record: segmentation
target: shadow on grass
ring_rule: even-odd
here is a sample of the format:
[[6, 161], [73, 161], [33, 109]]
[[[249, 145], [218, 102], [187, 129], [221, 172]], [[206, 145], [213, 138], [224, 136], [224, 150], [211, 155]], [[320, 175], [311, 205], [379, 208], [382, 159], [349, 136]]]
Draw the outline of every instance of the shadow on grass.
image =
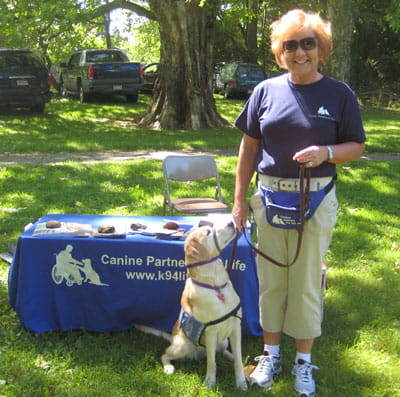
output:
[[387, 162], [374, 162], [356, 161], [345, 167], [340, 167], [337, 185], [337, 193], [339, 201], [339, 211], [338, 224], [336, 228], [331, 249], [335, 254], [337, 263], [341, 263], [364, 256], [374, 258], [378, 250], [383, 248], [381, 244], [392, 244], [389, 234], [400, 228], [400, 202], [397, 195], [400, 190], [400, 182], [398, 178], [400, 170], [400, 161]]
[[[399, 161], [388, 164], [357, 161], [339, 169], [338, 193], [341, 206], [339, 221], [330, 253], [331, 271], [328, 281], [330, 286], [326, 300], [323, 338], [317, 340], [313, 355], [315, 363], [322, 369], [315, 372], [320, 396], [341, 396], [370, 395], [371, 390], [387, 395], [397, 390], [393, 371], [385, 367], [383, 360], [393, 363], [400, 350], [399, 341], [391, 339], [398, 335], [398, 322], [400, 281], [392, 244], [399, 232], [398, 191]], [[17, 396], [28, 396], [24, 390], [32, 391], [29, 396], [104, 396], [115, 395], [126, 396], [169, 395], [192, 396], [194, 390], [201, 396], [243, 395], [235, 390], [232, 364], [218, 357], [217, 390], [209, 391], [201, 386], [205, 375], [205, 359], [199, 362], [181, 361], [176, 364], [177, 372], [171, 377], [164, 375], [159, 359], [168, 343], [163, 340], [131, 330], [125, 332], [98, 334], [81, 331], [63, 333], [55, 332], [37, 335], [22, 330], [15, 313], [9, 306], [5, 283], [0, 285], [1, 331], [2, 377], [8, 381]], [[12, 238], [16, 238], [26, 224], [49, 212], [133, 215], [161, 215], [163, 185], [160, 161], [135, 160], [118, 164], [104, 164], [86, 165], [70, 163], [64, 165], [28, 166], [15, 165], [2, 170], [2, 206], [10, 210], [3, 212], [0, 222], [0, 241], [3, 246]], [[292, 395], [293, 380], [289, 370], [295, 354], [293, 342], [285, 337], [282, 346], [284, 357], [285, 373], [279, 378], [269, 395], [283, 396]], [[235, 159], [218, 159], [226, 202], [232, 203]], [[247, 337], [243, 341], [243, 356], [246, 364], [253, 364], [253, 357], [261, 353], [262, 338]], [[261, 395], [265, 392], [253, 387], [247, 395]], [[371, 356], [380, 359], [375, 364]]]

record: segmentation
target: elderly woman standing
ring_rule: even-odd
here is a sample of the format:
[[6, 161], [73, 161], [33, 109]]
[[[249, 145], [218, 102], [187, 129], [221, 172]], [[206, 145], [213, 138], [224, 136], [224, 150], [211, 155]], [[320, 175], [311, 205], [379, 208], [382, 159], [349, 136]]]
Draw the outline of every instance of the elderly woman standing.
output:
[[[317, 14], [296, 9], [289, 12], [272, 24], [271, 47], [279, 66], [287, 69], [288, 73], [268, 79], [258, 85], [244, 107], [235, 124], [244, 133], [239, 151], [235, 191], [235, 199], [232, 213], [240, 231], [245, 223], [248, 215], [246, 196], [254, 171], [258, 173], [258, 184], [276, 191], [298, 192], [298, 180], [300, 163], [311, 169], [311, 191], [316, 191], [332, 184], [332, 180], [336, 175], [336, 164], [341, 164], [360, 157], [364, 150], [365, 136], [357, 100], [349, 86], [322, 74], [319, 70], [320, 65], [327, 60], [332, 48], [331, 25]], [[315, 213], [305, 224], [299, 256], [292, 266], [281, 268], [259, 255], [257, 264], [260, 289], [260, 319], [264, 334], [264, 349], [262, 355], [256, 357], [257, 366], [250, 377], [252, 383], [264, 387], [272, 387], [274, 375], [282, 373], [282, 361], [280, 353], [281, 334], [284, 333], [295, 339], [297, 351], [292, 372], [295, 377], [295, 389], [300, 395], [315, 396], [315, 384], [312, 374], [311, 353], [314, 339], [321, 335], [321, 264], [329, 246], [336, 221], [337, 201], [334, 185], [323, 199]], [[257, 225], [258, 249], [283, 264], [290, 265], [296, 254], [297, 231], [279, 228], [267, 221], [260, 188], [253, 195], [250, 205]]]

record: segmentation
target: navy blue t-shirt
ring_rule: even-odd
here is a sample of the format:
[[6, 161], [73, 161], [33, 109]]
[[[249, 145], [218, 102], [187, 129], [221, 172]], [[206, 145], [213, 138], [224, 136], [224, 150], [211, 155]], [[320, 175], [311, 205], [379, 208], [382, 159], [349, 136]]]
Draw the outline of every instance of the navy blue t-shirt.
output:
[[[288, 73], [262, 81], [254, 90], [235, 123], [238, 128], [251, 137], [262, 140], [262, 146], [257, 167], [259, 173], [286, 178], [297, 178], [299, 171], [299, 163], [291, 159], [295, 153], [311, 145], [331, 145], [351, 141], [360, 143], [366, 141], [360, 111], [356, 97], [348, 85], [326, 76], [317, 82], [306, 85], [296, 85], [289, 81]], [[324, 161], [320, 166], [312, 168], [312, 177], [334, 176], [336, 172], [336, 165]]]

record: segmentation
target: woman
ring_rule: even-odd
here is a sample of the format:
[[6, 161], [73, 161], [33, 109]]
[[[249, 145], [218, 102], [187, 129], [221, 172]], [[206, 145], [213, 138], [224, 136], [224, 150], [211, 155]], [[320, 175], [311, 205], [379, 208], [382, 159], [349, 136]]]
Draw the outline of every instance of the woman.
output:
[[[320, 65], [326, 61], [332, 49], [332, 39], [330, 23], [323, 20], [318, 14], [293, 9], [272, 24], [271, 47], [279, 66], [287, 69], [288, 73], [265, 80], [256, 87], [235, 123], [238, 128], [244, 132], [239, 151], [234, 202], [232, 213], [240, 231], [245, 223], [248, 215], [246, 196], [254, 172], [258, 172], [258, 184], [279, 191], [298, 191], [298, 183], [286, 184], [298, 180], [300, 163], [311, 169], [311, 191], [319, 190], [331, 183], [336, 174], [336, 164], [359, 158], [364, 150], [365, 135], [356, 98], [350, 88], [345, 84], [323, 75], [319, 70]], [[294, 264], [286, 268], [279, 267], [258, 255], [258, 273], [260, 289], [260, 319], [264, 334], [264, 350], [262, 355], [256, 358], [258, 365], [251, 375], [251, 382], [262, 387], [272, 387], [274, 375], [282, 373], [282, 362], [280, 354], [281, 334], [285, 333], [295, 339], [297, 352], [292, 372], [295, 377], [295, 388], [298, 393], [309, 396], [315, 395], [315, 384], [312, 374], [311, 353], [314, 339], [321, 335], [321, 264], [329, 246], [336, 221], [337, 200], [334, 186], [325, 197], [312, 217], [305, 224], [300, 252]], [[278, 228], [268, 223], [259, 189], [249, 202], [257, 225], [258, 249], [281, 263], [289, 265], [296, 255], [297, 231]]]

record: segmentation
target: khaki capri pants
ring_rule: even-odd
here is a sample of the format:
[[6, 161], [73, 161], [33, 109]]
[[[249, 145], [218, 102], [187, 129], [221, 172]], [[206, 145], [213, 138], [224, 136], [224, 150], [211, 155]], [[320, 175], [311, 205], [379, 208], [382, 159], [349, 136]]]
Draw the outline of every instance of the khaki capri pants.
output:
[[[296, 339], [312, 339], [321, 335], [322, 310], [321, 281], [323, 261], [330, 244], [335, 224], [338, 205], [335, 185], [325, 197], [311, 219], [306, 222], [304, 229], [299, 257], [295, 263], [289, 268], [280, 268], [259, 255], [257, 257], [257, 270], [259, 282], [259, 290], [260, 320], [263, 330], [269, 332], [282, 332]], [[258, 245], [259, 250], [283, 264], [289, 264], [294, 258], [296, 251], [298, 232], [294, 229], [290, 230], [277, 228], [270, 225], [266, 219], [264, 206], [257, 188], [250, 203], [257, 227]], [[327, 178], [312, 178], [313, 181], [320, 179], [325, 183]], [[260, 175], [260, 183], [262, 183], [262, 175]]]

